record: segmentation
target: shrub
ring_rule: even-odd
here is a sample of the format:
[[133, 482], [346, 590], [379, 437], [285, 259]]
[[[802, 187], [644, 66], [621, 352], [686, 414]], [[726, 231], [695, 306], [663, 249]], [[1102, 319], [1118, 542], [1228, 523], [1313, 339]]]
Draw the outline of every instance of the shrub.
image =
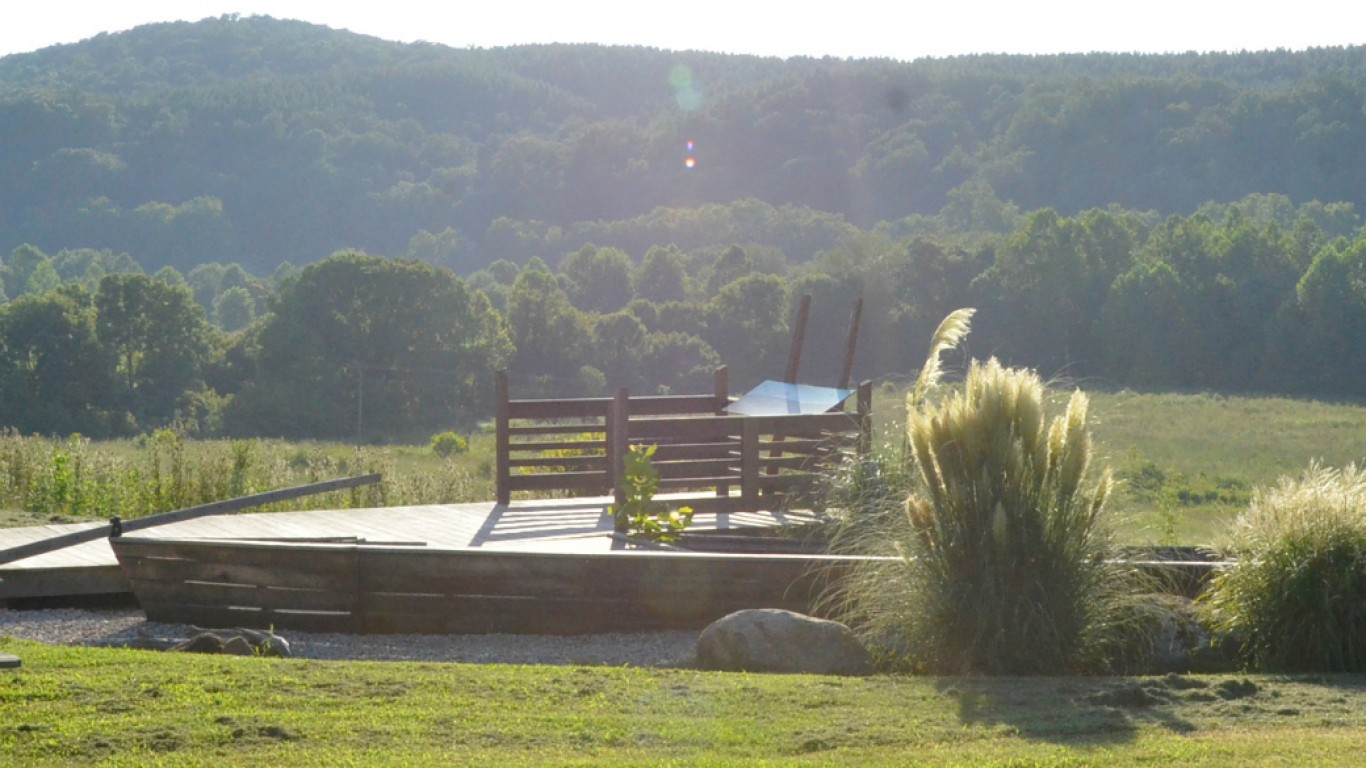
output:
[[1340, 470], [1311, 465], [1299, 479], [1284, 478], [1272, 489], [1258, 489], [1247, 509], [1238, 518], [1223, 549], [1237, 564], [1215, 576], [1200, 602], [1214, 628], [1236, 643], [1244, 658], [1263, 670], [1293, 672], [1366, 672], [1366, 473], [1352, 465]]
[[462, 454], [468, 451], [468, 445], [465, 439], [453, 431], [445, 431], [432, 436], [430, 443], [432, 451], [442, 458], [448, 458], [456, 454]]
[[[1049, 422], [1044, 409], [1044, 385], [1033, 371], [1005, 368], [994, 360], [972, 363], [963, 386], [936, 405], [926, 405], [927, 373], [911, 392], [905, 442], [900, 448], [886, 447], [872, 464], [844, 470], [845, 482], [857, 489], [851, 498], [833, 495], [846, 517], [833, 545], [843, 552], [892, 556], [856, 567], [834, 599], [850, 621], [872, 639], [892, 646], [900, 662], [935, 673], [1039, 674], [1069, 671], [1092, 659], [1117, 621], [1114, 612], [1126, 580], [1109, 559], [1109, 538], [1100, 516], [1112, 482], [1107, 471], [1091, 489], [1084, 488], [1092, 449], [1086, 423], [1087, 396], [1074, 392], [1065, 412]], [[938, 377], [937, 364], [925, 366], [930, 378]], [[932, 357], [944, 348], [937, 332]]]
[[615, 527], [618, 532], [627, 533], [652, 541], [670, 543], [677, 541], [692, 521], [693, 510], [686, 506], [670, 510], [669, 505], [654, 498], [659, 488], [661, 478], [651, 462], [657, 446], [637, 446], [631, 446], [624, 458], [623, 483], [626, 501], [619, 507], [613, 507], [608, 510], [615, 518]]

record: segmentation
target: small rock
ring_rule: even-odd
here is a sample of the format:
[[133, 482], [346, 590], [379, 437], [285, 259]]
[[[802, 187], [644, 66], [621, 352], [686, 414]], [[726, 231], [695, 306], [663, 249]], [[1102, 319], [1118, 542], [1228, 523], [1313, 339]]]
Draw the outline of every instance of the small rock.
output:
[[270, 632], [244, 628], [237, 630], [245, 639], [249, 641], [257, 654], [270, 657], [287, 658], [292, 656], [289, 643], [285, 638]]
[[224, 642], [221, 637], [210, 632], [202, 632], [174, 646], [169, 650], [176, 651], [198, 653], [218, 654], [223, 652]]
[[840, 623], [778, 609], [751, 609], [735, 612], [712, 623], [700, 635], [696, 649], [700, 667], [716, 670], [845, 675], [866, 675], [872, 671], [871, 656], [848, 627]]
[[236, 635], [223, 642], [222, 653], [230, 655], [247, 656], [251, 656], [256, 655], [255, 648], [247, 639], [240, 635]]

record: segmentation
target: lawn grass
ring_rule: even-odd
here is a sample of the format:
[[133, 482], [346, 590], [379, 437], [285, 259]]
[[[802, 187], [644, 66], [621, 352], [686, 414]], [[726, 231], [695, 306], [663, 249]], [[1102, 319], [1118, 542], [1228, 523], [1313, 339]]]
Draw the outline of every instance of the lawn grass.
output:
[[0, 651], [22, 657], [22, 668], [0, 671], [0, 761], [7, 765], [392, 765], [753, 764], [995, 766], [1181, 765], [1198, 766], [1356, 766], [1366, 742], [1366, 677], [968, 678], [960, 679], [877, 676], [865, 679], [618, 668], [312, 661], [169, 654], [144, 651], [63, 648], [0, 638]]

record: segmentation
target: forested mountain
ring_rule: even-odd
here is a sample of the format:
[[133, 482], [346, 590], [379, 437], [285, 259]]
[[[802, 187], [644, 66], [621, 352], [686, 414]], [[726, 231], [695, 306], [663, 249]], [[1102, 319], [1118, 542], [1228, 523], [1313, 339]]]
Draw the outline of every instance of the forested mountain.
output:
[[[918, 61], [779, 59], [596, 46], [549, 46], [480, 50], [399, 44], [271, 17], [225, 17], [193, 23], [158, 24], [0, 60], [0, 253], [28, 242], [48, 252], [85, 247], [131, 253], [147, 270], [219, 261], [269, 275], [280, 262], [307, 263], [347, 247], [390, 256], [407, 254], [414, 237], [445, 235], [430, 255], [463, 275], [499, 258], [558, 257], [586, 242], [639, 249], [666, 235], [694, 246], [728, 243], [709, 230], [654, 232], [631, 241], [625, 231], [663, 210], [754, 199], [864, 227], [1004, 200], [1023, 210], [1051, 207], [1066, 215], [1105, 205], [1185, 215], [1206, 201], [1229, 202], [1253, 193], [1280, 193], [1295, 201], [1366, 203], [1366, 113], [1366, 49], [1195, 55], [982, 56]], [[783, 247], [788, 259], [806, 260], [829, 243], [793, 244], [757, 226], [743, 238]], [[507, 235], [552, 227], [565, 237], [538, 250]]]
[[1195, 55], [980, 56], [920, 61], [779, 59], [646, 49], [556, 45], [477, 50], [394, 43], [271, 17], [226, 17], [193, 23], [158, 24], [0, 60], [0, 349], [0, 426], [45, 433], [128, 434], [171, 423], [213, 434], [349, 435], [362, 397], [376, 438], [401, 438], [487, 416], [491, 368], [509, 366], [523, 392], [562, 394], [705, 389], [712, 365], [728, 363], [737, 388], [781, 373], [796, 299], [812, 293], [817, 313], [804, 366], [812, 383], [830, 383], [841, 362], [845, 315], [859, 297], [866, 303], [857, 375], [892, 376], [915, 369], [936, 322], [956, 306], [977, 306], [971, 352], [1117, 386], [1255, 390], [1357, 398], [1366, 368], [1366, 241], [1358, 212], [1366, 196], [1366, 48]]

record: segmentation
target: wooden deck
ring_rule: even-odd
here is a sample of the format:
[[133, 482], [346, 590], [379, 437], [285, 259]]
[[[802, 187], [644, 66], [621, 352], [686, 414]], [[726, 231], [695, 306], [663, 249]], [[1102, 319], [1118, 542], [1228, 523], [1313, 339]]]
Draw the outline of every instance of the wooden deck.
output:
[[[403, 507], [219, 515], [169, 524], [138, 532], [138, 538], [239, 540], [316, 541], [334, 539], [376, 546], [400, 546], [418, 551], [538, 552], [552, 554], [594, 554], [630, 551], [621, 540], [613, 536], [613, 521], [607, 510], [613, 499], [599, 497], [554, 500], [514, 501], [506, 505], [491, 502]], [[127, 593], [130, 588], [106, 538], [0, 565], [0, 601], [33, 597], [81, 596]], [[770, 526], [809, 519], [809, 512], [729, 512], [697, 513], [690, 531], [725, 530]], [[0, 529], [0, 550], [100, 525], [91, 523]]]

